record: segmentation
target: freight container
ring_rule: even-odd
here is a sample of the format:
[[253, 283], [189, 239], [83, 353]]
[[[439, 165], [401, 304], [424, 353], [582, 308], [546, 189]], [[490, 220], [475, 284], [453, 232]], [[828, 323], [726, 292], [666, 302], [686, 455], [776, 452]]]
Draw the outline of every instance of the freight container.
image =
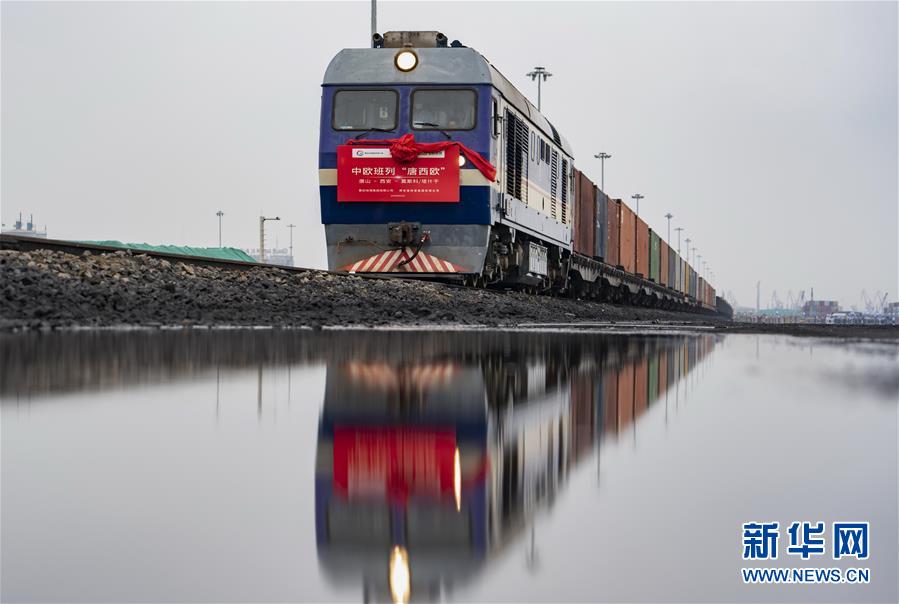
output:
[[595, 217], [595, 207], [596, 203], [594, 197], [595, 187], [586, 175], [579, 171], [575, 170], [575, 186], [576, 190], [573, 232], [573, 247], [574, 251], [589, 258], [594, 257]]
[[568, 443], [571, 460], [573, 462], [579, 459], [592, 447], [594, 435], [594, 415], [595, 411], [594, 398], [595, 387], [593, 374], [583, 373], [574, 376], [571, 381], [570, 389], [571, 403], [569, 407], [570, 424], [571, 428]]
[[634, 364], [628, 364], [623, 366], [619, 369], [618, 376], [618, 386], [617, 391], [618, 399], [618, 419], [616, 432], [619, 432], [633, 421], [634, 403]]
[[678, 256], [676, 267], [676, 285], [675, 289], [679, 292], [683, 293], [683, 269], [684, 263], [683, 259]]
[[642, 277], [649, 278], [649, 231], [647, 223], [640, 218], [636, 216], [636, 236], [635, 234], [636, 244], [635, 252], [636, 258], [636, 273]]
[[636, 273], [636, 216], [632, 210], [622, 201], [618, 199], [618, 204], [620, 213], [619, 254], [619, 265], [626, 271], [632, 273]]
[[664, 395], [667, 390], [668, 384], [668, 375], [669, 369], [668, 354], [667, 350], [660, 352], [659, 356], [658, 371], [658, 390], [659, 396]]
[[686, 266], [687, 272], [687, 277], [685, 281], [686, 293], [691, 296], [693, 296], [693, 277], [694, 273], [691, 265], [687, 264]]
[[596, 201], [595, 219], [594, 256], [596, 259], [605, 260], [607, 251], [608, 207], [608, 200], [606, 195], [595, 186], [594, 197]]
[[606, 251], [605, 262], [612, 266], [619, 266], [620, 216], [620, 206], [619, 201], [606, 197], [607, 210], [606, 215], [606, 225], [607, 223], [605, 250]]
[[617, 433], [618, 407], [618, 383], [617, 372], [613, 369], [603, 373], [602, 388], [602, 410], [601, 417], [603, 433]]
[[668, 387], [674, 386], [678, 379], [677, 375], [678, 365], [676, 350], [672, 350], [667, 353], [667, 381]]
[[634, 371], [634, 417], [635, 419], [641, 416], [648, 406], [648, 362], [646, 356], [635, 362]]
[[701, 305], [705, 305], [705, 283], [703, 278], [697, 275], [697, 299]]
[[676, 281], [676, 264], [679, 258], [678, 254], [673, 249], [669, 248], [667, 271], [668, 271], [668, 286], [673, 289], [676, 289], [677, 282]]
[[661, 283], [660, 274], [661, 241], [656, 232], [649, 229], [649, 270], [648, 274], [650, 279], [651, 280], [657, 283]]
[[669, 265], [670, 249], [667, 243], [663, 240], [661, 240], [660, 247], [660, 261], [659, 266], [660, 278], [659, 282], [663, 285], [667, 285], [670, 283], [669, 278]]

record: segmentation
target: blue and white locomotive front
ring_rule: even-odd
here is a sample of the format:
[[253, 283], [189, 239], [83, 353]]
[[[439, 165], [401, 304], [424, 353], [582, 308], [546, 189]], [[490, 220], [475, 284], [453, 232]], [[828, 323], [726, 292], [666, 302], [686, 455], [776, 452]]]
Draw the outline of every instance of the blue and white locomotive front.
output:
[[[495, 210], [490, 200], [497, 198], [498, 187], [454, 148], [427, 155], [404, 167], [390, 158], [389, 142], [411, 133], [417, 143], [456, 141], [496, 165], [500, 142], [492, 89], [491, 70], [486, 60], [473, 49], [425, 43], [421, 45], [341, 50], [326, 69], [323, 83], [319, 159], [321, 218], [325, 228], [329, 269], [338, 271], [453, 275], [480, 274], [483, 268]], [[386, 141], [382, 146], [371, 141]]]

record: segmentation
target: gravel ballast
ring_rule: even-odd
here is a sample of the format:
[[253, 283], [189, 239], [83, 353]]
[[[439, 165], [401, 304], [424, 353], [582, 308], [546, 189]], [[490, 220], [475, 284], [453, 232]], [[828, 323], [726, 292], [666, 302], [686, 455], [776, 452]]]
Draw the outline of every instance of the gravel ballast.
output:
[[708, 316], [501, 291], [477, 290], [412, 280], [360, 278], [315, 271], [290, 272], [274, 268], [233, 269], [189, 264], [127, 253], [75, 255], [49, 250], [30, 251], [0, 250], [0, 329], [9, 330], [74, 327], [219, 325], [313, 327], [453, 324], [458, 325], [511, 326], [530, 323], [610, 322], [632, 321], [719, 322]]
[[241, 269], [199, 265], [126, 252], [75, 255], [54, 250], [0, 250], [0, 331], [47, 330], [64, 328], [265, 326], [270, 327], [416, 327], [451, 326], [516, 327], [540, 324], [585, 326], [600, 323], [631, 323], [713, 328], [725, 333], [760, 333], [860, 339], [899, 340], [899, 326], [771, 325], [732, 322], [714, 315], [670, 311], [606, 304], [559, 297], [534, 296], [516, 292], [471, 289], [421, 281], [336, 275], [314, 270], [288, 271], [272, 267]]

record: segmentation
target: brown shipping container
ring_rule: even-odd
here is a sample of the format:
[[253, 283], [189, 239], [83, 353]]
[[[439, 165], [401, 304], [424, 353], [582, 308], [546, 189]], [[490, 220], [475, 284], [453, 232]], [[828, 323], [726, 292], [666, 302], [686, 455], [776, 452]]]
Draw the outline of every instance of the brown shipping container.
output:
[[619, 202], [607, 197], [607, 222], [605, 250], [606, 250], [605, 262], [612, 266], [616, 266], [620, 265], [619, 258], [620, 220]]
[[658, 356], [659, 360], [658, 381], [658, 392], [660, 397], [666, 392], [668, 384], [668, 355], [667, 351], [660, 351]]
[[648, 366], [648, 359], [644, 357], [637, 362], [635, 366], [634, 379], [634, 415], [635, 419], [642, 415], [646, 410], [648, 406], [648, 379], [649, 375]]
[[576, 206], [573, 225], [574, 235], [573, 247], [574, 251], [590, 258], [594, 257], [595, 221], [595, 186], [584, 173], [575, 170]]
[[632, 273], [636, 273], [635, 248], [636, 224], [636, 217], [633, 211], [624, 203], [618, 200], [620, 212], [619, 255], [619, 265], [626, 271]]
[[628, 364], [620, 368], [618, 372], [618, 418], [617, 431], [619, 432], [627, 427], [633, 420], [634, 398], [634, 368], [633, 364]]
[[589, 450], [593, 443], [594, 427], [594, 412], [595, 408], [593, 399], [594, 389], [594, 380], [592, 374], [582, 374], [574, 378], [571, 383], [571, 401], [570, 410], [571, 432], [569, 443], [572, 461], [580, 459], [585, 452]]
[[663, 239], [660, 244], [661, 250], [660, 275], [660, 281], [662, 285], [668, 285], [669, 279], [669, 246]]
[[603, 377], [602, 426], [602, 433], [617, 433], [618, 403], [618, 387], [617, 372], [613, 370], [603, 373]]
[[649, 256], [650, 252], [649, 237], [649, 229], [647, 223], [637, 216], [636, 218], [636, 273], [648, 279], [649, 277]]

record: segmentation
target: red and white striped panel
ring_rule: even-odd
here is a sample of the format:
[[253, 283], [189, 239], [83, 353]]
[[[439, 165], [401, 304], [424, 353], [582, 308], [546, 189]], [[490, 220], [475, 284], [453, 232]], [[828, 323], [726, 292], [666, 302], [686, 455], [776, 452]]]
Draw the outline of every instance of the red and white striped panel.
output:
[[[373, 273], [405, 272], [414, 273], [455, 273], [466, 272], [465, 268], [422, 251], [415, 255], [413, 249], [409, 247], [404, 248], [388, 250], [345, 266], [340, 269], [352, 273], [368, 272]], [[410, 258], [413, 258], [410, 262], [405, 262]]]

